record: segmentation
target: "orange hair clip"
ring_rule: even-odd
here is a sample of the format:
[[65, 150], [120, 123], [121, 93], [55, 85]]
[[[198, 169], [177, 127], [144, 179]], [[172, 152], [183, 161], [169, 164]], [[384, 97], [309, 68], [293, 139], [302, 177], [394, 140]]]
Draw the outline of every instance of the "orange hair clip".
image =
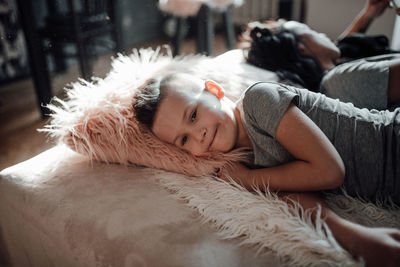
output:
[[219, 85], [212, 81], [206, 81], [205, 84], [205, 89], [209, 91], [213, 94], [219, 99], [222, 99], [224, 96], [224, 92], [222, 88]]

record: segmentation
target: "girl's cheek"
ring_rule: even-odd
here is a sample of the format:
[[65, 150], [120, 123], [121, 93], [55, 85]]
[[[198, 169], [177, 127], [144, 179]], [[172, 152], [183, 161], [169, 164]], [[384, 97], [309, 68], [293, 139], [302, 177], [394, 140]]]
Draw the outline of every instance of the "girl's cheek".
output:
[[195, 146], [191, 147], [188, 151], [189, 152], [193, 155], [196, 156], [202, 156], [204, 153], [205, 152], [201, 150], [201, 147], [193, 147]]
[[184, 149], [185, 150], [193, 155], [197, 156], [195, 155], [197, 154], [196, 151], [197, 153], [196, 149], [195, 149], [190, 141], [189, 141], [185, 144]]

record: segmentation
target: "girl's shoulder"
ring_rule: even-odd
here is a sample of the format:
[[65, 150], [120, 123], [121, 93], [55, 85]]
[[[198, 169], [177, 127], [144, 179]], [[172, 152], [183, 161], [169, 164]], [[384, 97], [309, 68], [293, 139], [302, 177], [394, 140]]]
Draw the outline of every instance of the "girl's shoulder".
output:
[[257, 82], [250, 86], [243, 92], [242, 97], [244, 99], [252, 99], [250, 100], [256, 99], [265, 98], [264, 97], [278, 94], [281, 91], [287, 91], [287, 87], [281, 83], [269, 81], [259, 81], [261, 82]]
[[275, 119], [279, 120], [289, 106], [298, 95], [295, 90], [292, 89], [285, 85], [275, 82], [258, 82], [249, 87], [244, 93], [242, 98], [239, 100], [238, 105], [243, 111], [243, 113], [248, 121], [264, 121], [268, 119], [275, 120]]

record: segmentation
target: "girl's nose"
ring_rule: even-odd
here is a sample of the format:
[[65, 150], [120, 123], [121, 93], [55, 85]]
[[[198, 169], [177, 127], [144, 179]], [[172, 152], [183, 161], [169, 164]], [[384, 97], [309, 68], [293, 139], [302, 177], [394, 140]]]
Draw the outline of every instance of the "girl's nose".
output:
[[205, 127], [203, 130], [202, 128], [202, 140], [204, 140], [206, 136], [207, 131]]
[[204, 141], [207, 134], [207, 129], [205, 128], [200, 128], [199, 130], [198, 128], [196, 135], [195, 134], [197, 141], [198, 139], [198, 142], [202, 143]]

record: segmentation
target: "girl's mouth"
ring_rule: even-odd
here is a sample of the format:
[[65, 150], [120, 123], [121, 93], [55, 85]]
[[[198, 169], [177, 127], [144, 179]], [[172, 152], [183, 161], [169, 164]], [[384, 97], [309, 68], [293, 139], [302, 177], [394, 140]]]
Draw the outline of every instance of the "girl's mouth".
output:
[[208, 149], [209, 152], [215, 140], [216, 135], [218, 130], [218, 124], [215, 129], [215, 131], [210, 143]]

